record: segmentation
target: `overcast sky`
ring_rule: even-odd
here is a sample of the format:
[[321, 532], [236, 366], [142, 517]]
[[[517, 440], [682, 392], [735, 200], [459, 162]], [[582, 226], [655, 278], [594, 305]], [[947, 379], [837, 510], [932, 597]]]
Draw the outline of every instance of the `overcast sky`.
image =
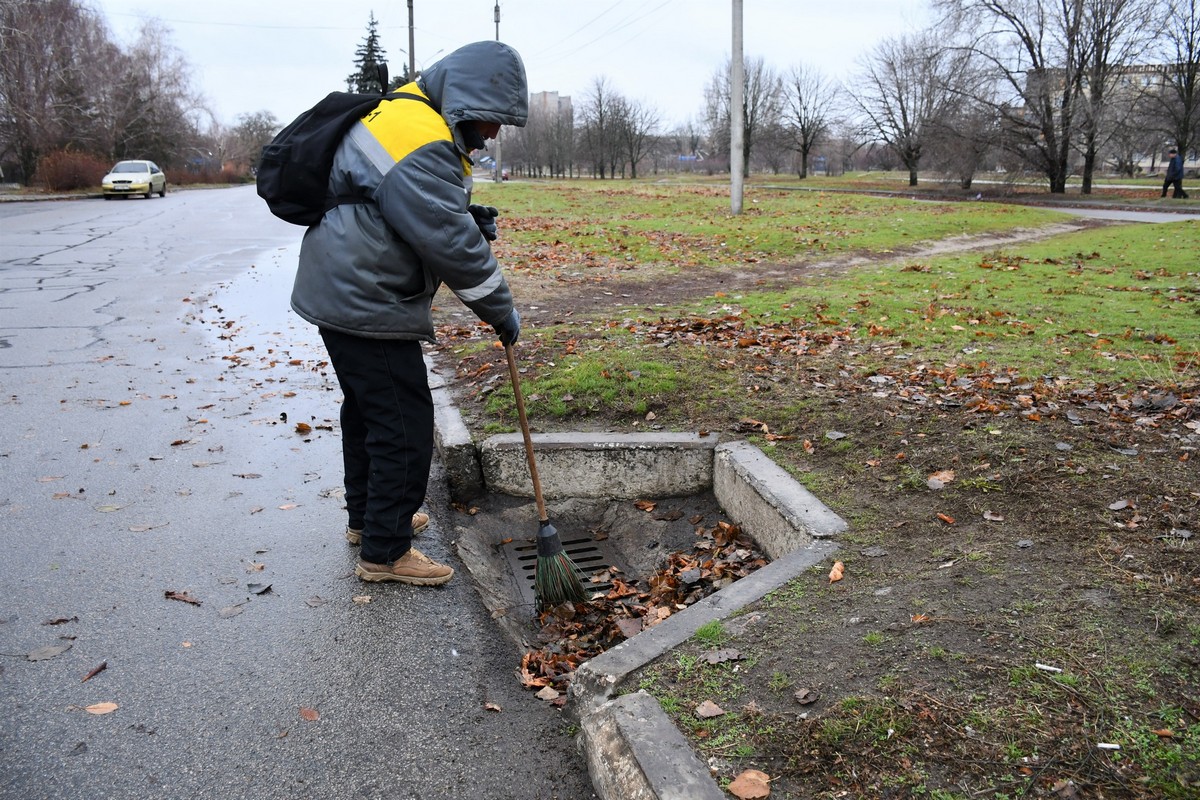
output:
[[[267, 110], [284, 124], [329, 91], [343, 90], [373, 11], [379, 36], [395, 75], [408, 60], [408, 1], [400, 0], [92, 0], [120, 41], [131, 42], [143, 20], [156, 18], [195, 71], [193, 86], [202, 92], [219, 121], [230, 126], [239, 114]], [[581, 99], [598, 76], [623, 96], [657, 107], [667, 127], [700, 117], [706, 86], [732, 50], [732, 3], [728, 0], [500, 0], [500, 38], [516, 48], [525, 61], [531, 92], [551, 91]], [[747, 58], [761, 58], [778, 72], [803, 63], [841, 80], [852, 74], [862, 56], [880, 39], [920, 27], [926, 23], [926, 0], [744, 0], [744, 52]], [[494, 0], [414, 0], [414, 49], [418, 70], [468, 42], [495, 38]]]

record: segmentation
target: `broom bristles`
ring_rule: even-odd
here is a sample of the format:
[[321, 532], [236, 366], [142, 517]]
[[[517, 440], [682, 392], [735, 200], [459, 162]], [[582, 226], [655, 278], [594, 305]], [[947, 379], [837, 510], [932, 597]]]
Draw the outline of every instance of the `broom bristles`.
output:
[[568, 602], [585, 602], [587, 598], [577, 567], [564, 550], [555, 528], [547, 521], [541, 521], [537, 538], [538, 552], [535, 568], [535, 595], [538, 607], [542, 609]]

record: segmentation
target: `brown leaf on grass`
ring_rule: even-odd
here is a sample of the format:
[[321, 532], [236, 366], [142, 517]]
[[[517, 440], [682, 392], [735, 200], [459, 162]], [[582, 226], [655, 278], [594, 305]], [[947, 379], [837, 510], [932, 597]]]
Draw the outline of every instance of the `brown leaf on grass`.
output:
[[646, 500], [639, 500], [634, 503], [635, 507], [642, 511], [649, 512], [653, 511], [657, 507], [657, 502]]
[[186, 591], [182, 592], [173, 590], [167, 590], [163, 592], [166, 599], [176, 600], [198, 606], [203, 603]]
[[955, 525], [955, 519], [947, 514], [941, 513], [937, 513], [937, 519], [938, 519], [947, 525]]
[[842, 580], [844, 576], [844, 564], [840, 560], [835, 562], [829, 573], [829, 584]]
[[309, 707], [300, 707], [299, 714], [305, 721], [314, 722], [320, 719], [320, 715], [318, 711]]
[[727, 712], [714, 702], [710, 700], [705, 700], [698, 705], [695, 712], [697, 717], [701, 719], [708, 719], [724, 715]]
[[770, 777], [762, 771], [751, 769], [743, 772], [729, 784], [728, 791], [739, 800], [761, 800], [770, 796]]
[[84, 710], [93, 715], [103, 715], [111, 713], [119, 708], [118, 704], [111, 702], [102, 702], [87, 706]]

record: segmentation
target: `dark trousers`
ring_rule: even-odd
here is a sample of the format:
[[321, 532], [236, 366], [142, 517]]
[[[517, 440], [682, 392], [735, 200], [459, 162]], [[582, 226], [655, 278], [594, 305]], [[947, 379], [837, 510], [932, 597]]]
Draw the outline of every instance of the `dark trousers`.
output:
[[348, 525], [362, 531], [361, 559], [370, 563], [389, 564], [409, 551], [413, 534], [411, 518], [425, 500], [433, 451], [434, 413], [421, 346], [417, 341], [357, 337], [322, 329], [321, 334], [344, 396], [340, 414]]
[[1188, 195], [1184, 190], [1182, 186], [1182, 178], [1169, 178], [1164, 180], [1162, 192], [1162, 196], [1165, 197], [1167, 192], [1168, 187], [1173, 187], [1172, 198], [1178, 198], [1187, 199]]

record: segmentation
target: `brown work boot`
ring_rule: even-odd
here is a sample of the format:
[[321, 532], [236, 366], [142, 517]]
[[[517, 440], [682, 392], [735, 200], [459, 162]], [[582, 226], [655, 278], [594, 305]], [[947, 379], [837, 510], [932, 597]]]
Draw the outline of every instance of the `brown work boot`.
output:
[[[430, 521], [429, 515], [423, 512], [415, 512], [412, 518], [412, 525], [414, 535], [422, 532], [428, 528]], [[362, 530], [347, 527], [345, 533], [345, 537], [349, 544], [356, 546], [361, 545]]]
[[371, 582], [393, 581], [417, 585], [441, 585], [453, 578], [454, 570], [450, 567], [432, 560], [414, 548], [410, 548], [408, 552], [394, 562], [391, 566], [360, 561], [355, 568], [355, 573], [362, 581]]

